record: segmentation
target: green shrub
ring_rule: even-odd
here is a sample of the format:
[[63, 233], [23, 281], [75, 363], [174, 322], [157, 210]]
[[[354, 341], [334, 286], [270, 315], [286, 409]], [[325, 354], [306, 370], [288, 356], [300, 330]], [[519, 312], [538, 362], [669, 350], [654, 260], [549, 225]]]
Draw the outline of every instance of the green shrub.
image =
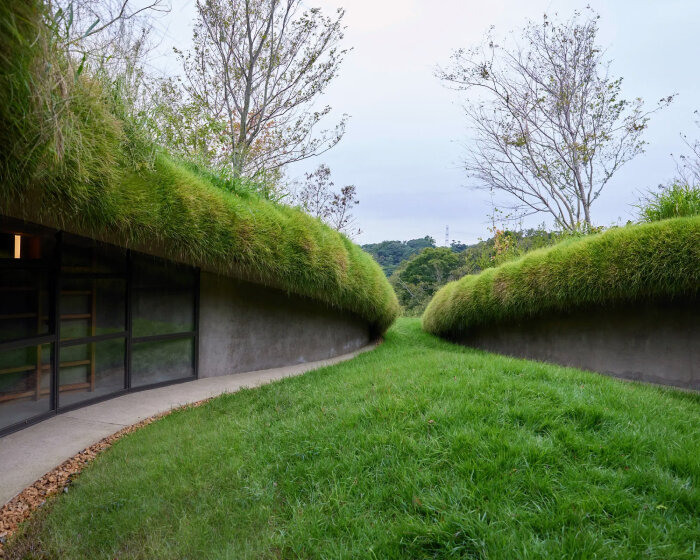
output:
[[684, 217], [700, 215], [700, 185], [691, 185], [675, 182], [663, 187], [660, 191], [648, 193], [644, 199], [640, 201], [638, 206], [641, 222], [652, 222], [675, 217]]
[[603, 233], [567, 240], [549, 248], [537, 250], [519, 259], [448, 284], [436, 294], [423, 315], [423, 328], [429, 332], [444, 336], [455, 336], [480, 325], [501, 323], [594, 306], [624, 304], [654, 300], [684, 299], [695, 298], [700, 294], [700, 217], [689, 217], [611, 229]]
[[389, 279], [396, 293], [404, 315], [418, 317], [425, 309], [434, 293], [449, 280], [455, 278], [452, 274], [459, 267], [463, 260], [460, 256], [449, 248], [444, 247], [434, 248], [429, 247], [424, 249], [418, 254], [403, 262], [395, 271]]

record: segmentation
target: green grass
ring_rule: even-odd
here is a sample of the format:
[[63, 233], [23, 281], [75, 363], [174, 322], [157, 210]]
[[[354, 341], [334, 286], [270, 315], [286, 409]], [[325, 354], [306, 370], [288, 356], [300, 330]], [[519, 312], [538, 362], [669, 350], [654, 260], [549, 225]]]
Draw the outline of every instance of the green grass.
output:
[[351, 361], [259, 388], [222, 396], [197, 409], [179, 411], [123, 439], [89, 466], [70, 489], [38, 514], [9, 548], [9, 557], [46, 558], [132, 559], [207, 558], [505, 558], [698, 559], [700, 548], [700, 401], [699, 395], [620, 381], [581, 371], [498, 356], [453, 345], [422, 332], [418, 321], [402, 319], [390, 330], [382, 346]]
[[641, 221], [650, 222], [676, 217], [696, 216], [700, 214], [700, 185], [692, 185], [674, 182], [658, 191], [651, 191], [641, 200], [638, 206]]
[[423, 315], [423, 326], [428, 332], [442, 336], [456, 336], [481, 325], [494, 324], [597, 306], [626, 305], [642, 302], [688, 301], [700, 296], [700, 215], [611, 229], [602, 233], [564, 241], [552, 247], [531, 252], [519, 259], [448, 284], [436, 294]]
[[277, 204], [247, 192], [228, 192], [207, 170], [175, 160], [150, 142], [143, 130], [130, 120], [118, 92], [86, 70], [80, 75], [55, 45], [55, 37], [44, 22], [41, 0], [0, 3], [0, 189], [0, 213], [179, 261], [210, 271], [260, 283], [317, 300], [364, 318], [376, 332], [384, 332], [398, 314], [398, 300], [381, 269], [372, 258], [343, 235], [297, 209]]

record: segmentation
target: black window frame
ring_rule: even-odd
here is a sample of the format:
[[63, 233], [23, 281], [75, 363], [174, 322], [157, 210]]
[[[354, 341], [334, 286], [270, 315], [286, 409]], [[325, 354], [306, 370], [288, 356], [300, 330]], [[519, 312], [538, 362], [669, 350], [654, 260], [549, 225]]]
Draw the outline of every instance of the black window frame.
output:
[[[129, 392], [140, 391], [198, 379], [199, 316], [200, 294], [200, 281], [201, 273], [200, 269], [179, 263], [174, 263], [180, 266], [185, 266], [190, 269], [193, 275], [193, 282], [192, 286], [194, 311], [193, 324], [193, 330], [141, 336], [133, 336], [134, 292], [136, 287], [134, 261], [139, 258], [164, 263], [168, 263], [166, 259], [144, 253], [130, 251], [127, 263], [128, 278], [127, 283], [128, 313], [127, 322], [128, 338], [128, 351], [129, 361], [127, 371]], [[174, 380], [167, 380], [148, 384], [133, 386], [132, 379], [133, 370], [132, 366], [133, 348], [134, 344], [143, 343], [162, 342], [182, 339], [193, 339], [193, 349], [192, 366], [193, 376]]]
[[[7, 217], [0, 215], [0, 224], [5, 228], [41, 235], [54, 235], [53, 254], [39, 261], [18, 262], [0, 258], [0, 271], [12, 269], [28, 269], [46, 272], [48, 279], [49, 301], [49, 328], [48, 334], [0, 342], [0, 351], [29, 347], [44, 344], [51, 344], [51, 354], [49, 411], [39, 414], [0, 428], [0, 438], [9, 434], [57, 415], [127, 394], [190, 381], [198, 379], [199, 351], [199, 340], [200, 292], [201, 272], [199, 268], [177, 263], [190, 269], [193, 275], [194, 327], [191, 331], [133, 337], [134, 269], [133, 265], [136, 255], [139, 259], [145, 256], [166, 263], [172, 261], [144, 253], [126, 250], [124, 271], [119, 273], [87, 272], [66, 272], [62, 270], [61, 257], [64, 245], [72, 240], [91, 243], [96, 247], [112, 248], [116, 246]], [[125, 327], [124, 331], [61, 340], [61, 323], [60, 319], [61, 287], [65, 278], [72, 279], [100, 279], [117, 278], [125, 280], [125, 295], [124, 299]], [[122, 390], [90, 398], [64, 406], [60, 406], [60, 357], [62, 348], [101, 342], [115, 339], [124, 339], [124, 382]], [[133, 345], [142, 342], [158, 342], [188, 338], [193, 341], [192, 376], [132, 387], [132, 363]]]

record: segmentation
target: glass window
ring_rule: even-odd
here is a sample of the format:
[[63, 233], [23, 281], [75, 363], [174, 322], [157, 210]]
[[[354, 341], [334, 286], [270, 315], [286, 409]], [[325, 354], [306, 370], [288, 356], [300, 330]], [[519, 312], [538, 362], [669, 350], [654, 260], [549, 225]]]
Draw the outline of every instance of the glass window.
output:
[[59, 407], [64, 407], [85, 400], [105, 395], [125, 389], [125, 372], [124, 368], [125, 352], [125, 341], [122, 337], [117, 339], [66, 347], [61, 347], [59, 375]]
[[0, 351], [0, 429], [28, 419], [50, 410], [51, 344], [44, 344], [3, 351]]
[[124, 279], [87, 279], [67, 278], [62, 281], [60, 310], [61, 316], [61, 340], [122, 332], [126, 329], [125, 309], [126, 283]]
[[117, 247], [100, 243], [92, 240], [67, 236], [62, 246], [61, 261], [62, 271], [67, 274], [88, 274], [92, 273], [105, 274], [126, 274], [126, 251]]
[[49, 292], [48, 273], [42, 270], [22, 269], [5, 269], [0, 272], [0, 341], [15, 340], [49, 334]]
[[13, 259], [15, 255], [15, 235], [11, 233], [7, 232], [2, 232], [0, 235], [0, 259]]
[[[129, 265], [124, 249], [64, 233], [58, 236], [55, 231], [0, 216], [0, 342], [13, 349], [0, 351], [0, 430], [51, 411], [57, 396], [59, 409], [103, 396], [110, 396], [126, 389], [127, 293], [131, 303], [130, 316], [132, 320], [131, 387], [139, 387], [194, 377], [195, 338], [188, 333], [194, 332], [197, 277], [196, 269], [146, 255], [134, 254]], [[53, 386], [52, 368], [53, 327], [60, 325], [60, 345], [57, 386]], [[52, 343], [36, 344], [41, 336]], [[60, 250], [60, 273], [56, 268]], [[139, 337], [153, 337], [139, 342]]]
[[193, 331], [195, 327], [195, 269], [140, 255], [135, 255], [133, 263], [134, 276], [132, 328], [133, 336], [137, 337]]
[[153, 342], [134, 343], [132, 349], [132, 370], [131, 374], [132, 386], [136, 387], [186, 378], [193, 377], [194, 373], [193, 363], [194, 359], [194, 338], [181, 339]]

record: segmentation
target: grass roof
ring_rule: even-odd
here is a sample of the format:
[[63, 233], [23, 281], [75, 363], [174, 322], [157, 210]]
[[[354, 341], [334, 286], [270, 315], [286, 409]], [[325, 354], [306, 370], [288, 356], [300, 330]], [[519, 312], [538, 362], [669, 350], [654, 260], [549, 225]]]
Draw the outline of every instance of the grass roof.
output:
[[565, 241], [552, 247], [532, 252], [519, 259], [448, 284], [436, 294], [423, 315], [423, 328], [430, 333], [448, 337], [456, 337], [482, 325], [491, 325], [597, 306], [634, 304], [640, 302], [696, 299], [700, 293], [700, 217], [690, 217], [611, 229], [603, 233]]
[[253, 281], [312, 298], [366, 319], [378, 333], [385, 331], [399, 313], [396, 296], [381, 269], [370, 256], [344, 236], [298, 210], [273, 203], [251, 194], [233, 194], [217, 188], [207, 174], [176, 160], [148, 143], [128, 120], [120, 117], [120, 100], [113, 98], [101, 82], [75, 70], [68, 61], [56, 56], [51, 34], [41, 23], [43, 5], [32, 1], [0, 5], [0, 213], [180, 261], [206, 270]]

